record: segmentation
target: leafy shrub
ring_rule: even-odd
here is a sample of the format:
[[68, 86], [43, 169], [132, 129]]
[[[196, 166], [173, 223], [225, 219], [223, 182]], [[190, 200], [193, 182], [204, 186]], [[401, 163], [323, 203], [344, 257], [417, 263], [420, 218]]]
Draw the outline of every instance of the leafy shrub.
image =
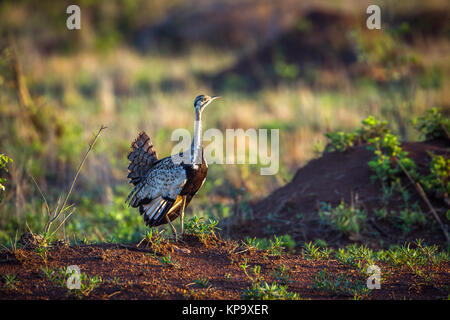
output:
[[389, 131], [386, 121], [381, 121], [376, 119], [372, 116], [369, 116], [361, 122], [362, 126], [354, 131], [349, 133], [345, 133], [341, 131], [329, 133], [324, 134], [330, 141], [328, 145], [325, 150], [326, 152], [335, 151], [343, 152], [348, 150], [352, 147], [359, 144], [367, 143], [370, 139], [378, 137], [383, 137], [390, 132]]
[[412, 121], [413, 125], [420, 131], [425, 139], [430, 140], [441, 138], [445, 138], [450, 139], [449, 133], [450, 131], [450, 119], [444, 117], [440, 111], [436, 107], [426, 111], [425, 115], [417, 118]]
[[424, 188], [427, 192], [432, 193], [441, 198], [449, 199], [450, 189], [450, 159], [446, 159], [444, 156], [440, 156], [433, 155], [430, 165], [430, 174], [427, 176], [421, 178], [420, 181]]
[[403, 173], [402, 167], [409, 172], [412, 177], [417, 177], [416, 167], [414, 162], [411, 158], [407, 157], [408, 153], [401, 148], [400, 143], [397, 136], [388, 133], [383, 137], [377, 137], [369, 139], [369, 144], [368, 148], [374, 152], [375, 156], [368, 164], [370, 169], [375, 173], [371, 178], [373, 180], [379, 180], [385, 193], [387, 192], [387, 188], [391, 187], [396, 183], [400, 183], [400, 177]]
[[356, 133], [359, 143], [366, 143], [371, 139], [377, 137], [383, 137], [390, 132], [387, 126], [387, 121], [381, 121], [376, 119], [372, 116], [368, 116], [367, 118], [362, 121], [362, 127], [356, 130]]
[[349, 149], [354, 146], [355, 140], [355, 134], [353, 133], [345, 133], [341, 131], [337, 131], [339, 132], [326, 133], [325, 135], [330, 141], [329, 145], [325, 148], [326, 152], [338, 151], [341, 152], [347, 151]]

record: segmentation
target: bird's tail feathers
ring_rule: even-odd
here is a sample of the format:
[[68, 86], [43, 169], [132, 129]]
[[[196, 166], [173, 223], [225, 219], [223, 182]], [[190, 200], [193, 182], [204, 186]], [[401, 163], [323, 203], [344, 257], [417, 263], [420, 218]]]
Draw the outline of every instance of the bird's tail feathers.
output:
[[171, 199], [166, 199], [160, 196], [154, 199], [148, 204], [140, 206], [139, 211], [144, 216], [144, 220], [149, 227], [157, 226], [166, 222], [166, 217], [176, 201]]
[[142, 131], [134, 141], [131, 146], [131, 150], [127, 157], [130, 162], [128, 169], [129, 173], [127, 177], [130, 181], [129, 182], [135, 185], [138, 185], [142, 178], [148, 171], [154, 163], [158, 161], [157, 154], [149, 137], [146, 133]]

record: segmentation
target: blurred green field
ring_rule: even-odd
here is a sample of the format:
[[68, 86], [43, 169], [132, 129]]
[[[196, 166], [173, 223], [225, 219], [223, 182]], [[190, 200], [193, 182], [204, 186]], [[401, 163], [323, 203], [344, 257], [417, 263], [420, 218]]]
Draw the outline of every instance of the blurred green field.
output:
[[[124, 201], [130, 189], [126, 179], [130, 142], [144, 129], [151, 137], [159, 156], [167, 156], [175, 143], [170, 141], [171, 132], [179, 127], [193, 130], [194, 115], [192, 105], [195, 96], [202, 93], [224, 97], [205, 112], [204, 128], [280, 128], [280, 172], [274, 176], [259, 176], [259, 165], [211, 165], [206, 182], [187, 211], [188, 215], [223, 218], [232, 214], [234, 207], [265, 196], [291, 179], [296, 169], [321, 154], [327, 143], [325, 133], [337, 130], [354, 130], [368, 114], [389, 122], [391, 129], [405, 141], [418, 140], [418, 133], [406, 125], [412, 118], [433, 107], [440, 107], [448, 117], [450, 96], [449, 23], [436, 23], [438, 30], [426, 19], [402, 23], [397, 13], [448, 12], [449, 6], [445, 1], [426, 2], [414, 1], [404, 8], [389, 0], [380, 5], [388, 20], [379, 31], [368, 31], [363, 23], [349, 25], [343, 38], [357, 59], [350, 65], [343, 63], [328, 69], [317, 64], [298, 64], [285, 52], [274, 57], [267, 69], [273, 68], [273, 83], [265, 72], [262, 80], [271, 82], [262, 88], [241, 90], [249, 79], [239, 73], [226, 73], [220, 85], [213, 85], [211, 78], [232, 68], [244, 57], [251, 57], [262, 45], [257, 38], [247, 38], [245, 47], [237, 40], [225, 39], [222, 45], [209, 40], [213, 36], [205, 32], [196, 38], [168, 40], [143, 49], [133, 35], [146, 26], [161, 25], [160, 21], [174, 21], [183, 26], [183, 12], [189, 18], [189, 8], [209, 7], [206, 1], [196, 1], [192, 7], [182, 1], [142, 1], [141, 7], [132, 1], [82, 2], [82, 31], [68, 31], [64, 26], [66, 2], [3, 1], [0, 6], [0, 153], [12, 158], [5, 187], [0, 205], [0, 243], [6, 243], [27, 230], [25, 220], [33, 231], [41, 231], [45, 222], [45, 205], [30, 176], [35, 178], [53, 208], [59, 197], [66, 194], [75, 171], [93, 135], [101, 125], [107, 126], [82, 171], [70, 201], [78, 208], [62, 232], [69, 240], [127, 242], [140, 240], [146, 228], [136, 209], [128, 208]], [[312, 1], [310, 7], [320, 10], [364, 17], [364, 4], [357, 1], [339, 4], [328, 1]], [[298, 9], [283, 28], [289, 30], [305, 26], [305, 12], [312, 9], [298, 5]], [[255, 4], [253, 10], [242, 11], [261, 22], [274, 8], [265, 2]], [[229, 1], [216, 1], [226, 9], [221, 24], [237, 10]], [[214, 29], [214, 18], [209, 18], [201, 27]], [[295, 4], [282, 0], [279, 7], [288, 9]], [[330, 43], [329, 55], [335, 55]]]

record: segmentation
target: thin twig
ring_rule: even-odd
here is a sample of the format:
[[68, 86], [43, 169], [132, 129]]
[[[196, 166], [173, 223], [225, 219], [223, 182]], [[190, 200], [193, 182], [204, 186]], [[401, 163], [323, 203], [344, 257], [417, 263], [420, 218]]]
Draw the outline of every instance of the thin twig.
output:
[[[44, 229], [44, 235], [47, 235], [52, 224], [59, 216], [60, 214], [70, 208], [72, 205], [66, 207], [66, 205], [69, 199], [80, 172], [90, 152], [93, 148], [102, 130], [108, 128], [102, 125], [97, 133], [89, 145], [89, 147], [84, 156], [77, 170], [71, 185], [68, 193], [61, 207], [57, 206], [57, 212], [56, 210], [53, 216], [52, 215], [51, 217], [49, 213], [48, 219], [46, 225]], [[64, 219], [63, 222], [64, 222], [68, 219]]]
[[66, 216], [65, 216], [63, 220], [58, 226], [52, 233], [52, 235], [56, 233], [62, 225], [63, 227], [65, 223], [68, 218], [75, 212], [76, 208], [73, 208], [71, 212]]
[[414, 180], [406, 169], [401, 163], [402, 162], [398, 161], [397, 162], [408, 178], [415, 187], [418, 192], [429, 208], [430, 209], [443, 232], [448, 244], [450, 241], [450, 239], [447, 231], [434, 208], [428, 198], [422, 187], [419, 182], [415, 182]]
[[444, 132], [448, 140], [450, 140], [450, 134], [443, 123], [440, 124], [440, 125]]

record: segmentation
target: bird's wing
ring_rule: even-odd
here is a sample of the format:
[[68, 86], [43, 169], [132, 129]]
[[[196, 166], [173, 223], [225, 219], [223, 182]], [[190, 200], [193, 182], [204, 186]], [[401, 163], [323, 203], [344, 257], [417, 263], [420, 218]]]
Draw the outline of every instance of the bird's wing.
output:
[[149, 137], [145, 132], [141, 132], [131, 145], [131, 150], [127, 157], [130, 162], [128, 169], [129, 173], [127, 178], [130, 179], [130, 183], [136, 185], [140, 183], [142, 179], [149, 170], [158, 160], [156, 152], [153, 146]]
[[161, 160], [151, 168], [147, 174], [129, 195], [128, 199], [131, 206], [139, 208], [140, 213], [144, 215], [144, 219], [149, 226], [154, 226], [163, 223], [167, 215], [173, 207], [178, 208], [180, 201], [180, 193], [187, 181], [187, 177], [185, 169], [180, 165], [174, 164], [170, 156]]

